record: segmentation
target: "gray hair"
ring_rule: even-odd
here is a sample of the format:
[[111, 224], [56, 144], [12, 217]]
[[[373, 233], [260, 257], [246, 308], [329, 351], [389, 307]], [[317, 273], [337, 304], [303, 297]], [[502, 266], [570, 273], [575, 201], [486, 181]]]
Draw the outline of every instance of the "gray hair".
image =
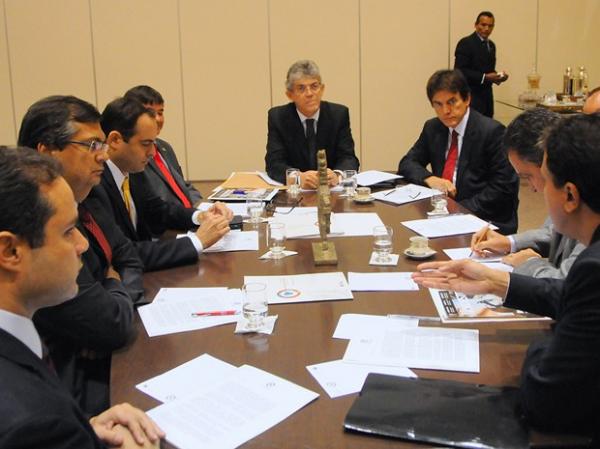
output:
[[319, 68], [315, 62], [310, 60], [300, 60], [291, 65], [287, 73], [286, 82], [286, 86], [287, 90], [292, 91], [295, 82], [303, 78], [313, 78], [318, 79], [321, 83], [321, 77]]

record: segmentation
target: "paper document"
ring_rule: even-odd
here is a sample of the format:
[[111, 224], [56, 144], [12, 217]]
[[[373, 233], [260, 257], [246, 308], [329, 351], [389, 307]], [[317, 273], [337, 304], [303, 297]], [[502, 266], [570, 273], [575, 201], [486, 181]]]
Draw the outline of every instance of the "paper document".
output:
[[201, 288], [161, 288], [154, 298], [153, 304], [157, 304], [163, 302], [186, 301], [191, 299], [212, 298], [219, 295], [227, 295], [228, 287], [203, 287]]
[[404, 204], [428, 198], [439, 192], [436, 190], [413, 184], [408, 184], [403, 186], [398, 186], [394, 189], [385, 190], [373, 193], [372, 196], [376, 199], [397, 204]]
[[254, 282], [266, 284], [267, 288], [267, 296], [269, 304], [292, 303], [316, 301], [352, 299], [353, 296], [345, 277], [343, 273], [339, 272], [331, 272], [327, 273], [318, 273], [294, 275], [270, 276], [244, 276], [244, 283]]
[[164, 373], [140, 383], [135, 388], [162, 402], [168, 402], [187, 397], [201, 385], [205, 387], [221, 381], [225, 377], [231, 375], [238, 368], [233, 365], [220, 360], [208, 354], [204, 354]]
[[413, 368], [473, 372], [479, 372], [480, 368], [479, 359], [479, 351], [478, 330], [422, 327], [394, 330], [385, 330], [376, 335], [354, 338], [350, 341], [343, 359], [349, 362], [390, 366], [400, 366]]
[[[383, 226], [384, 224], [376, 213], [331, 213], [331, 223], [329, 236], [334, 237], [371, 236], [375, 226]], [[285, 224], [287, 239], [302, 238], [315, 238], [319, 236], [318, 215], [316, 208], [310, 208], [295, 208], [288, 214], [276, 213], [270, 221], [280, 222]]]
[[259, 248], [259, 236], [258, 231], [231, 231], [223, 236], [222, 238], [213, 245], [202, 251], [207, 253], [214, 252], [241, 251], [257, 251]]
[[338, 323], [332, 338], [346, 339], [350, 339], [362, 336], [366, 336], [379, 333], [383, 330], [388, 330], [417, 327], [419, 323], [419, 319], [413, 318], [402, 319], [390, 318], [386, 316], [358, 314], [344, 314], [339, 317]]
[[233, 289], [208, 295], [195, 296], [194, 291], [199, 289], [182, 289], [168, 289], [171, 290], [178, 290], [179, 298], [174, 301], [159, 301], [137, 308], [145, 328], [150, 337], [180, 332], [195, 330], [236, 322], [241, 312], [242, 300], [240, 289]]
[[248, 365], [240, 367], [220, 382], [203, 387], [199, 385], [197, 389], [190, 391], [186, 398], [164, 404], [147, 412], [150, 417], [166, 432], [168, 442], [180, 449], [196, 449], [200, 448], [223, 449], [232, 449], [237, 447], [275, 425], [318, 397], [318, 394], [271, 374]]
[[[457, 214], [439, 218], [423, 219], [400, 222], [406, 227], [421, 235], [432, 238], [472, 233], [476, 232], [484, 226], [488, 225], [488, 223], [473, 215], [467, 214]], [[491, 225], [490, 229], [499, 229], [495, 226]]]
[[[246, 203], [242, 202], [238, 203], [231, 202], [227, 204], [227, 208], [231, 209], [234, 215], [239, 215], [243, 217], [248, 217], [248, 215]], [[207, 202], [203, 202], [197, 206], [197, 210], [204, 211], [209, 211], [210, 207], [214, 206], [214, 203]]]
[[380, 183], [396, 179], [401, 179], [402, 176], [381, 171], [375, 170], [368, 170], [357, 174], [357, 181], [358, 185], [365, 186], [369, 186]]
[[503, 256], [490, 253], [487, 257], [481, 257], [474, 252], [468, 247], [460, 248], [443, 249], [444, 253], [452, 260], [469, 259], [484, 263], [496, 262], [500, 262]]
[[402, 291], [419, 290], [418, 285], [412, 280], [410, 272], [370, 272], [366, 273], [348, 272], [348, 281], [352, 291]]
[[408, 368], [347, 363], [342, 360], [336, 360], [334, 361], [312, 365], [306, 367], [309, 372], [327, 393], [332, 398], [354, 393], [360, 392], [366, 378], [369, 373], [376, 373], [415, 378], [417, 376]]

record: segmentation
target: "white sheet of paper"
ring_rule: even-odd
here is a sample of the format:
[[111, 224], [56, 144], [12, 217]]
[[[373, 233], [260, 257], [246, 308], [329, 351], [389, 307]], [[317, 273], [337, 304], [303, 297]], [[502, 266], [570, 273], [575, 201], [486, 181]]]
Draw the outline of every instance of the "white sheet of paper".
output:
[[192, 391], [195, 391], [199, 385], [206, 386], [221, 381], [224, 377], [232, 374], [238, 368], [233, 365], [227, 363], [208, 354], [204, 354], [164, 373], [142, 382], [136, 386], [137, 389], [162, 402], [170, 402], [174, 400], [188, 397]]
[[[432, 238], [463, 234], [476, 232], [484, 226], [489, 225], [487, 222], [473, 215], [467, 214], [461, 214], [457, 215], [450, 215], [445, 217], [437, 218], [413, 220], [401, 222], [406, 227], [421, 235]], [[495, 225], [490, 225], [490, 229], [498, 229]]]
[[502, 257], [490, 254], [488, 257], [479, 257], [476, 253], [472, 252], [468, 246], [463, 248], [452, 248], [443, 250], [448, 256], [452, 260], [469, 259], [484, 263], [495, 262], [500, 262]]
[[232, 231], [224, 235], [217, 243], [203, 250], [207, 253], [214, 252], [239, 251], [257, 251], [259, 248], [259, 236], [258, 231]]
[[[231, 209], [234, 215], [240, 215], [243, 217], [249, 217], [247, 210], [246, 203], [244, 202], [234, 203], [236, 202], [227, 203], [228, 208]], [[198, 205], [197, 210], [203, 211], [207, 211], [210, 207], [214, 205], [214, 203], [208, 202], [203, 202]]]
[[413, 328], [394, 330], [385, 330], [380, 333], [351, 339], [343, 359], [349, 362], [390, 366], [400, 366], [412, 368], [471, 372], [480, 372], [478, 330], [445, 328], [418, 327]]
[[200, 448], [223, 449], [233, 449], [275, 425], [318, 397], [317, 393], [313, 392], [274, 375], [248, 365], [244, 365], [218, 383], [190, 392], [186, 398], [164, 404], [147, 412], [150, 417], [166, 432], [168, 441], [180, 449], [196, 449]]
[[402, 176], [381, 171], [375, 170], [366, 170], [368, 171], [361, 172], [357, 174], [357, 181], [358, 185], [365, 186], [370, 186], [382, 182], [389, 181], [395, 179], [401, 179]]
[[332, 338], [345, 339], [350, 339], [362, 336], [366, 336], [379, 333], [383, 329], [387, 329], [391, 330], [395, 329], [412, 328], [418, 327], [419, 320], [414, 318], [401, 319], [399, 318], [388, 318], [387, 316], [358, 314], [343, 314], [340, 317]]
[[352, 291], [414, 291], [419, 289], [418, 285], [412, 280], [410, 272], [370, 272], [366, 273], [348, 272], [348, 282]]
[[153, 303], [181, 301], [185, 301], [192, 299], [208, 298], [209, 300], [217, 295], [227, 294], [228, 288], [226, 287], [203, 287], [201, 288], [161, 288], [154, 298]]
[[343, 237], [362, 236], [373, 236], [373, 228], [376, 226], [383, 226], [384, 224], [377, 213], [369, 213], [336, 213], [331, 215], [332, 228], [341, 233]]
[[360, 392], [365, 380], [369, 373], [376, 373], [415, 378], [416, 376], [409, 368], [371, 365], [364, 365], [344, 362], [342, 359], [328, 362], [312, 365], [306, 367], [309, 372], [326, 392], [332, 398], [354, 393]]
[[[186, 289], [178, 289], [183, 297], [173, 301], [164, 301], [156, 302], [137, 308], [145, 328], [150, 337], [174, 333], [201, 329], [236, 322], [241, 312], [242, 302], [242, 297], [239, 289], [233, 289], [217, 293], [211, 296], [194, 297], [192, 291], [185, 292]], [[193, 313], [219, 312], [217, 311], [235, 311], [235, 314], [219, 316], [194, 316]]]
[[258, 171], [255, 173], [257, 174], [266, 182], [271, 185], [276, 186], [282, 186], [283, 184], [275, 180], [268, 176], [268, 175], [266, 172]]
[[[383, 226], [384, 224], [376, 213], [331, 213], [331, 226], [329, 236], [336, 237], [372, 236], [374, 226]], [[302, 238], [313, 238], [319, 236], [318, 217], [317, 209], [313, 207], [307, 207], [305, 208], [295, 208], [289, 214], [277, 213], [269, 220], [272, 221], [280, 222], [285, 224], [287, 239]], [[287, 208], [279, 208], [276, 210], [284, 212]]]
[[266, 290], [269, 304], [293, 303], [315, 301], [354, 299], [343, 272], [329, 272], [327, 273], [319, 273], [292, 275], [258, 276], [244, 276], [244, 283], [254, 282], [263, 283], [267, 286]]
[[383, 190], [383, 191], [373, 193], [372, 196], [376, 199], [397, 204], [403, 204], [421, 200], [432, 196], [439, 191], [425, 187], [413, 184], [408, 184], [403, 186], [398, 186], [394, 189]]

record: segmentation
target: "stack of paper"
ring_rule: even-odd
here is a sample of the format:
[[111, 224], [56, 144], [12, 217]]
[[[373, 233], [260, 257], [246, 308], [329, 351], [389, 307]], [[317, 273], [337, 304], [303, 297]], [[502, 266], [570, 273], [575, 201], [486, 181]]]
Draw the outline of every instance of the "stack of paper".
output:
[[231, 231], [223, 236], [220, 240], [213, 245], [203, 250], [205, 253], [216, 252], [239, 251], [258, 251], [259, 247], [259, 235], [257, 231]]
[[431, 238], [473, 233], [479, 230], [485, 226], [489, 226], [492, 229], [499, 229], [498, 228], [473, 215], [467, 214], [455, 214], [438, 218], [413, 220], [401, 222], [406, 227], [421, 235]]
[[352, 291], [414, 291], [419, 289], [417, 284], [413, 281], [410, 272], [370, 272], [364, 273], [348, 272], [348, 278], [350, 287]]
[[399, 186], [394, 189], [377, 192], [371, 195], [376, 199], [397, 204], [403, 204], [428, 198], [436, 194], [440, 193], [439, 191], [422, 186], [412, 184], [408, 184], [403, 186]]

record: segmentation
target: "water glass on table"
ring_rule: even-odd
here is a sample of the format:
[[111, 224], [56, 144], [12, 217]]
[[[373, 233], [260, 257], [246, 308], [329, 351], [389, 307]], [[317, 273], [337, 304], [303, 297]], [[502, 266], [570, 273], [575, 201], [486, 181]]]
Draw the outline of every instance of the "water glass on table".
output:
[[286, 240], [285, 225], [284, 223], [274, 222], [268, 223], [267, 232], [267, 245], [271, 253], [271, 257], [274, 259], [279, 259], [284, 257], [284, 252]]
[[266, 285], [263, 283], [245, 283], [242, 289], [243, 298], [242, 309], [243, 318], [247, 321], [247, 329], [258, 329], [263, 326], [264, 320], [268, 314], [268, 302], [266, 292]]
[[376, 262], [381, 263], [386, 263], [391, 260], [390, 255], [392, 251], [393, 229], [391, 226], [377, 226], [373, 228], [373, 251], [376, 257]]
[[296, 168], [287, 168], [286, 171], [286, 183], [288, 194], [292, 197], [296, 197], [300, 190], [300, 170]]
[[355, 192], [357, 185], [357, 170], [344, 170], [342, 176], [342, 186], [344, 190], [344, 196], [350, 198], [354, 198]]
[[261, 222], [261, 219], [263, 212], [264, 207], [263, 202], [255, 199], [248, 199], [246, 202], [247, 213], [249, 217], [249, 222], [253, 224], [257, 224]]
[[436, 191], [436, 193], [431, 196], [431, 204], [433, 208], [429, 215], [448, 215], [447, 204], [448, 204], [447, 193], [443, 191]]

